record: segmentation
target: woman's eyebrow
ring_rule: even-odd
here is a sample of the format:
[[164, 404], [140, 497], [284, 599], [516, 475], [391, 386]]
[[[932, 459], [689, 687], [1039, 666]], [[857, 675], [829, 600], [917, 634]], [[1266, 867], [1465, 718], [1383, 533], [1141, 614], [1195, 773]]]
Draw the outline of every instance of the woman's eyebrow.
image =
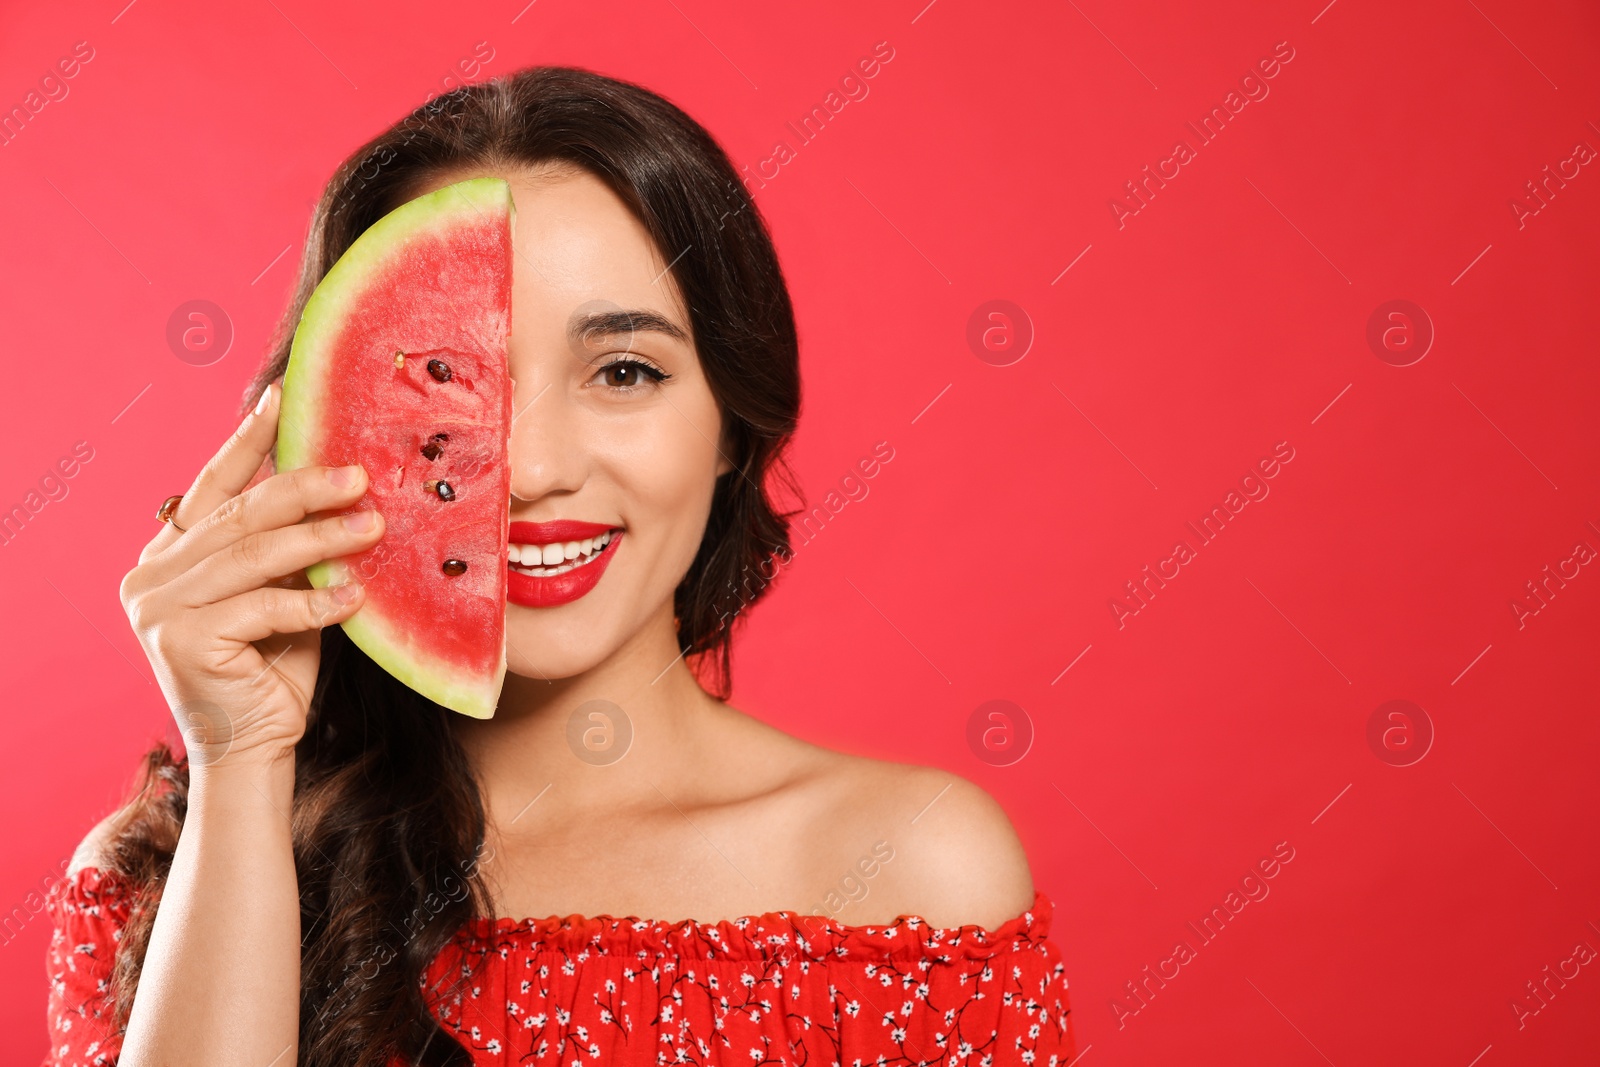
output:
[[654, 311], [643, 309], [627, 309], [574, 315], [569, 321], [568, 334], [577, 343], [589, 337], [642, 332], [658, 332], [684, 343], [689, 343], [688, 333], [673, 321]]

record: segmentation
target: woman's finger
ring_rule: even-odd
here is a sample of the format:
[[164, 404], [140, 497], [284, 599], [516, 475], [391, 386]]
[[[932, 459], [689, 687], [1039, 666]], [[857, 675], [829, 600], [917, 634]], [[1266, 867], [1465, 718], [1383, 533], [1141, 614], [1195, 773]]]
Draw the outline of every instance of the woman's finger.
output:
[[256, 589], [222, 601], [205, 609], [207, 631], [223, 638], [245, 642], [263, 641], [275, 634], [293, 634], [316, 630], [341, 622], [356, 612], [364, 601], [364, 587], [357, 581], [345, 585], [313, 590], [293, 590], [271, 587]]
[[227, 499], [189, 531], [147, 562], [147, 580], [158, 584], [176, 579], [179, 575], [251, 535], [296, 524], [312, 513], [339, 509], [355, 504], [368, 488], [365, 472], [359, 465], [344, 467], [303, 467], [274, 476], [239, 495]]
[[169, 547], [225, 501], [241, 492], [256, 474], [274, 445], [281, 388], [277, 382], [268, 384], [254, 409], [200, 471], [173, 515], [173, 522], [164, 524], [162, 529], [147, 545], [140, 557], [141, 564]]
[[179, 601], [193, 607], [214, 603], [265, 585], [278, 577], [294, 574], [315, 563], [360, 552], [380, 539], [384, 524], [375, 510], [365, 509], [346, 515], [252, 533], [213, 553], [173, 581], [172, 588]]

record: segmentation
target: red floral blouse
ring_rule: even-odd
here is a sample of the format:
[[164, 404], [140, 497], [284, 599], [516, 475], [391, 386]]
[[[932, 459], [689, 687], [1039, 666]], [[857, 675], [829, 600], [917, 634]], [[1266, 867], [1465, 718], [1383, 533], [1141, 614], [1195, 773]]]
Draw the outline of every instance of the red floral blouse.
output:
[[[641, 1065], [672, 1064], [814, 1067], [1038, 1064], [1064, 1067], [1076, 1058], [1065, 973], [1057, 946], [1048, 939], [1052, 903], [1039, 892], [1032, 908], [991, 932], [976, 925], [939, 929], [907, 915], [883, 926], [854, 926], [786, 911], [708, 923], [599, 916], [515, 920], [479, 918], [466, 925], [427, 970], [422, 986], [437, 1016], [472, 1052], [475, 1065]], [[110, 1067], [117, 1062], [122, 1037], [110, 1032], [106, 996], [113, 957], [131, 902], [129, 885], [113, 872], [87, 867], [53, 887], [47, 901], [55, 926], [48, 954], [50, 1050], [43, 1067]]]

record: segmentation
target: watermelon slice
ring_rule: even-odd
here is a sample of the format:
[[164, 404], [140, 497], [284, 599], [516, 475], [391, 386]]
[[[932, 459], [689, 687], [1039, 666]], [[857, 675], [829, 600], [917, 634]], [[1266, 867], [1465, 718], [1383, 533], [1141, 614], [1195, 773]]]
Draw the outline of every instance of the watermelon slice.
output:
[[506, 181], [477, 177], [411, 200], [376, 222], [340, 257], [311, 295], [294, 336], [282, 390], [276, 461], [279, 472], [307, 465], [361, 463], [369, 475], [369, 490], [350, 511], [373, 507], [385, 517], [385, 534], [373, 548], [308, 568], [308, 578], [318, 588], [354, 579], [366, 585], [367, 601], [342, 625], [354, 643], [398, 680], [444, 707], [478, 718], [492, 718], [506, 670], [505, 648], [511, 399], [508, 365], [514, 203]]

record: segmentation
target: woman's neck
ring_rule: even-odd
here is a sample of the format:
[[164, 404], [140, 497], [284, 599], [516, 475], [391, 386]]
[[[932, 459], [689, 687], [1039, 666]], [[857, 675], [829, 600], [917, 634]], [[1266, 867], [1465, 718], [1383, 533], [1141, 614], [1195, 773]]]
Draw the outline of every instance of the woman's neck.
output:
[[454, 716], [451, 722], [481, 783], [493, 839], [496, 830], [510, 837], [545, 820], [523, 818], [533, 804], [571, 814], [660, 802], [660, 790], [700, 775], [719, 702], [702, 690], [678, 651], [670, 610], [592, 669], [571, 677], [550, 680], [507, 673], [496, 716], [486, 720]]

